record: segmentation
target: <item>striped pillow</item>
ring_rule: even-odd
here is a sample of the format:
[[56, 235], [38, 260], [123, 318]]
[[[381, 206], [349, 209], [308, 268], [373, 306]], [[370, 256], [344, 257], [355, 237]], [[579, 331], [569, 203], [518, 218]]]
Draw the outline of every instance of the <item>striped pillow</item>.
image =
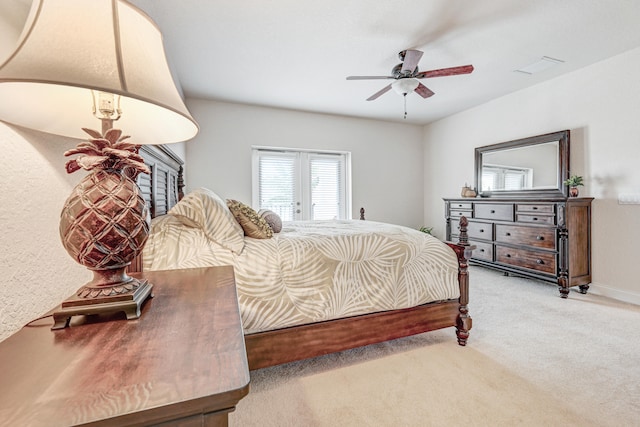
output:
[[244, 247], [244, 234], [243, 230], [235, 219], [222, 198], [209, 189], [203, 188], [198, 188], [188, 194], [168, 212], [180, 220], [183, 224], [187, 226], [200, 228], [209, 239], [228, 249], [237, 254], [241, 253]]
[[278, 214], [270, 210], [263, 209], [258, 212], [258, 215], [264, 219], [270, 226], [274, 233], [279, 233], [282, 229], [282, 223], [281, 219]]

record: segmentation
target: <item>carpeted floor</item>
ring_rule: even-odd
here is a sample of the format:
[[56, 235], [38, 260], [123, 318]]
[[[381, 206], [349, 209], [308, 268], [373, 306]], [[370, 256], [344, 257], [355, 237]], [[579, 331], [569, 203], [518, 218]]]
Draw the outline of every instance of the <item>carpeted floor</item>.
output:
[[555, 286], [532, 280], [504, 276], [499, 272], [479, 267], [471, 267], [471, 287], [470, 310], [474, 323], [467, 347], [458, 347], [453, 328], [428, 333], [307, 360], [251, 372], [251, 390], [230, 416], [230, 426], [539, 426], [640, 426], [640, 336], [636, 328], [640, 319], [640, 307], [622, 303], [598, 296], [571, 292], [568, 299], [560, 299]]

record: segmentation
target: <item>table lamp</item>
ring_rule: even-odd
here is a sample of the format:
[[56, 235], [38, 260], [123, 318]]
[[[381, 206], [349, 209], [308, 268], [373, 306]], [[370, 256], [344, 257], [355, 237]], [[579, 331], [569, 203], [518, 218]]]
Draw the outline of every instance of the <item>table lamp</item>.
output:
[[[54, 314], [54, 329], [65, 328], [73, 315], [124, 311], [129, 319], [139, 317], [141, 304], [152, 294], [152, 284], [128, 276], [125, 269], [141, 251], [148, 236], [150, 222], [149, 209], [135, 181], [138, 173], [148, 173], [148, 169], [138, 151], [140, 144], [158, 144], [185, 141], [197, 135], [198, 126], [186, 107], [174, 82], [165, 56], [161, 32], [144, 12], [124, 0], [34, 0], [16, 49], [0, 67], [0, 120], [17, 125], [62, 136], [87, 139], [64, 155], [77, 156], [66, 163], [67, 172], [84, 169], [91, 172], [74, 188], [61, 213], [60, 233], [63, 246], [76, 261], [93, 272], [93, 280], [81, 287], [75, 296], [66, 300]], [[97, 118], [101, 123], [101, 131], [86, 128]], [[115, 120], [128, 134], [112, 127]]]

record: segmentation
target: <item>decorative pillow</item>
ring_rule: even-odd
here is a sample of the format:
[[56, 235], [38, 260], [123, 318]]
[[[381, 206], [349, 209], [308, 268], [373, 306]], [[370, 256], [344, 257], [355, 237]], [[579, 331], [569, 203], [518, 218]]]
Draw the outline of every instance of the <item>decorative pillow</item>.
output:
[[244, 245], [244, 232], [227, 207], [223, 199], [209, 189], [203, 188], [198, 188], [184, 196], [183, 199], [172, 208], [168, 213], [179, 219], [184, 225], [192, 227], [200, 228], [209, 239], [226, 248], [236, 253], [242, 252]]
[[239, 201], [228, 199], [227, 202], [227, 206], [242, 228], [246, 236], [258, 239], [272, 238], [273, 232], [269, 225], [255, 210]]
[[263, 209], [258, 212], [258, 215], [266, 221], [269, 225], [273, 231], [273, 233], [279, 233], [282, 229], [282, 223], [281, 219], [278, 214], [270, 210]]

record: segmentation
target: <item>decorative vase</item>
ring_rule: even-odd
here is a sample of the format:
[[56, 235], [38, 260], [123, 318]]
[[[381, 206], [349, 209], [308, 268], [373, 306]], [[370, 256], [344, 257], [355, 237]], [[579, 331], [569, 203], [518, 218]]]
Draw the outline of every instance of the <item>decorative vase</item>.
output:
[[462, 197], [475, 197], [478, 195], [477, 194], [476, 190], [470, 187], [465, 185], [466, 186], [462, 187], [461, 194]]
[[126, 268], [141, 251], [148, 237], [150, 222], [149, 210], [136, 183], [121, 169], [93, 169], [74, 189], [63, 207], [60, 224], [60, 234], [63, 245], [69, 254], [80, 264], [93, 271], [94, 279], [78, 290], [77, 296], [85, 298], [94, 298], [131, 292], [139, 286], [140, 282], [126, 275]]
[[574, 186], [573, 186], [569, 188], [569, 193], [570, 197], [578, 197], [579, 193], [579, 191], [578, 187]]

